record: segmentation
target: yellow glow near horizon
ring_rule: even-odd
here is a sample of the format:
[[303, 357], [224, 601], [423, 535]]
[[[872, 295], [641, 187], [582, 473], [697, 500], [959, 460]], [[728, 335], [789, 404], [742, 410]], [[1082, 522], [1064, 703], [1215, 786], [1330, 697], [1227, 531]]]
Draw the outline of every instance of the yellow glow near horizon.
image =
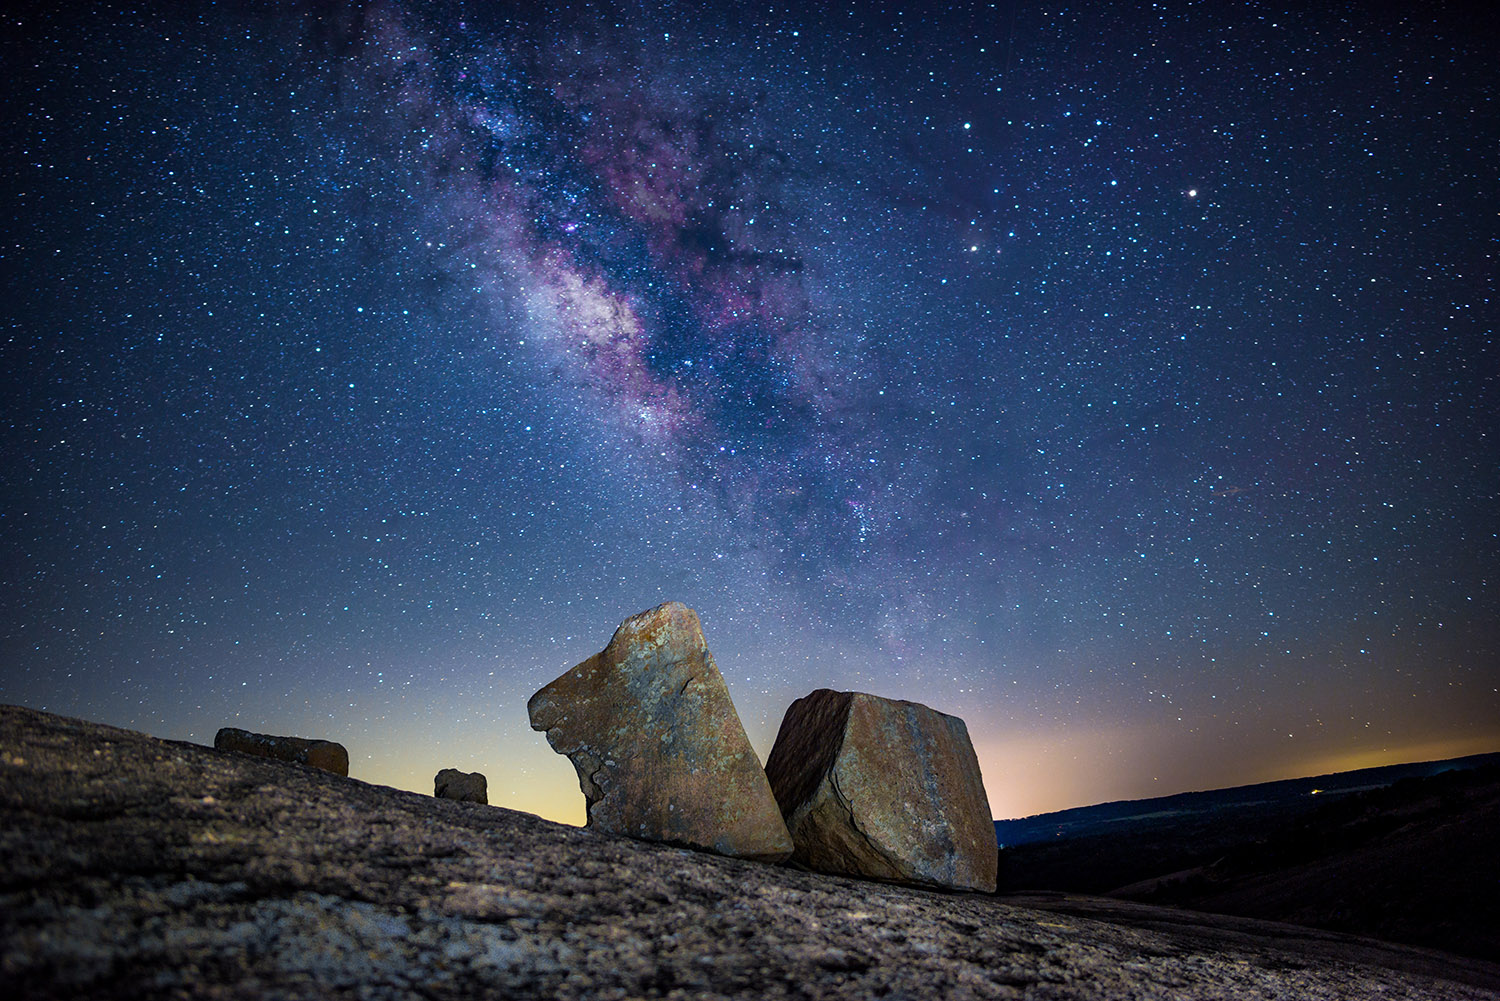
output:
[[1177, 751], [1170, 735], [1158, 729], [1138, 726], [1091, 729], [1063, 728], [998, 738], [974, 738], [991, 808], [996, 819], [1010, 819], [1115, 801], [1141, 799], [1357, 770], [1362, 768], [1448, 759], [1500, 750], [1500, 733], [1343, 750], [1313, 748], [1303, 754], [1278, 753], [1273, 748], [1205, 746], [1197, 754]]
[[[1419, 732], [1385, 734], [1351, 745], [1347, 735], [1330, 735], [1324, 741], [1290, 741], [1272, 731], [1230, 742], [1218, 737], [1184, 745], [1181, 733], [1146, 724], [1062, 724], [1021, 729], [990, 719], [970, 707], [966, 714], [993, 817], [1004, 820], [1113, 801], [1141, 799], [1411, 762], [1441, 760], [1500, 749], [1500, 728], [1477, 728], [1435, 740]], [[553, 751], [543, 734], [531, 730], [523, 701], [499, 701], [480, 712], [471, 700], [438, 696], [410, 715], [377, 717], [360, 726], [335, 725], [313, 713], [288, 714], [284, 706], [256, 707], [226, 723], [264, 732], [335, 733], [350, 751], [350, 777], [431, 796], [436, 772], [449, 767], [486, 774], [491, 804], [577, 827], [585, 822], [585, 802], [571, 761]], [[790, 691], [742, 692], [736, 703], [755, 752], [763, 764], [775, 739], [782, 708], [797, 696]], [[212, 731], [169, 735], [211, 744]]]
[[1297, 774], [1283, 776], [1289, 778], [1316, 776], [1398, 764], [1444, 760], [1500, 750], [1500, 738], [1493, 736], [1478, 736], [1409, 743], [1391, 747], [1363, 749], [1331, 754], [1312, 759]]
[[[1277, 762], [1246, 758], [1237, 771], [1209, 755], [1183, 756], [1181, 760], [1162, 763], [1163, 736], [1143, 727], [1118, 727], [975, 738], [975, 744], [993, 817], [1005, 820], [1114, 801], [1140, 799], [1412, 762], [1440, 760], [1500, 750], [1500, 735], [1469, 737], [1331, 752]], [[464, 756], [434, 749], [414, 734], [386, 743], [380, 753], [351, 751], [351, 778], [431, 795], [435, 773], [446, 766], [485, 773], [492, 805], [529, 813], [553, 821], [579, 827], [585, 823], [585, 802], [570, 760], [549, 748], [543, 735], [534, 732], [534, 740], [504, 745], [493, 739], [492, 722], [446, 735], [442, 746], [478, 748]]]

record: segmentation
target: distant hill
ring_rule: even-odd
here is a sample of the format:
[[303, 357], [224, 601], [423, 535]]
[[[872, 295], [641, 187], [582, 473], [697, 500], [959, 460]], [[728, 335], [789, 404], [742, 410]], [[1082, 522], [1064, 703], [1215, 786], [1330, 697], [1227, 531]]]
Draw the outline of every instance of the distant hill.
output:
[[1131, 836], [1142, 830], [1176, 826], [1203, 815], [1225, 815], [1240, 811], [1262, 818], [1268, 810], [1291, 816], [1317, 808], [1325, 801], [1318, 799], [1385, 787], [1407, 778], [1433, 776], [1445, 771], [1500, 766], [1500, 752], [1437, 761], [1401, 764], [1208, 791], [1200, 791], [1142, 800], [1120, 801], [995, 822], [997, 841], [1003, 849], [1061, 838], [1075, 838], [1101, 834]]
[[1001, 848], [1000, 892], [1060, 891], [1094, 894], [1364, 934], [1493, 960], [1500, 959], [1500, 801], [1500, 753], [1444, 761], [1396, 766], [1126, 803], [1115, 803], [996, 824]]

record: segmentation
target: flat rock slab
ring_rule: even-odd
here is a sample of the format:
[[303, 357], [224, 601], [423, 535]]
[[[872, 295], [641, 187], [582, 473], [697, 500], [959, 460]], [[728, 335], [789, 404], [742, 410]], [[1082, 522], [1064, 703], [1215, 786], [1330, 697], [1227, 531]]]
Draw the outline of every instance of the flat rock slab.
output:
[[438, 771], [434, 779], [435, 797], [462, 802], [470, 802], [484, 805], [488, 805], [487, 790], [487, 778], [480, 772], [467, 773], [456, 769], [449, 768]]
[[696, 612], [679, 603], [669, 602], [625, 620], [605, 648], [536, 693], [527, 704], [532, 728], [545, 731], [550, 745], [574, 763], [587, 803], [588, 826], [602, 831], [711, 850], [724, 855], [779, 862], [791, 854], [792, 843], [763, 770], [738, 717], [721, 674], [708, 650]]
[[[1184, 924], [1157, 929], [1006, 905], [990, 895], [942, 893], [845, 879], [676, 849], [564, 826], [500, 808], [476, 811], [471, 806], [15, 707], [0, 711], [0, 997], [93, 998], [544, 998], [1066, 999], [1367, 998], [1478, 1001], [1498, 997], [1500, 966], [1281, 925], [1276, 938], [1248, 929], [1205, 938]], [[1426, 973], [1436, 957], [1448, 960], [1446, 979]], [[1300, 936], [1317, 936], [1299, 951], [1288, 946]]]
[[793, 703], [785, 713], [766, 771], [796, 847], [792, 859], [814, 870], [917, 885], [995, 891], [998, 853], [993, 823], [976, 756], [963, 721], [920, 704], [861, 693], [821, 689]]
[[344, 776], [348, 775], [349, 760], [347, 750], [339, 743], [327, 740], [263, 734], [226, 726], [217, 732], [214, 745], [216, 749], [232, 751], [262, 757], [303, 764]]

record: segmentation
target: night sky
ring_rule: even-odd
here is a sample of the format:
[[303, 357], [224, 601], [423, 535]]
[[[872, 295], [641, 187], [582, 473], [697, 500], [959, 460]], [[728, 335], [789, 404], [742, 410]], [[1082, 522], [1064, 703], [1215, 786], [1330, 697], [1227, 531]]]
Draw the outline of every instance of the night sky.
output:
[[789, 702], [821, 686], [916, 700], [967, 720], [996, 816], [1500, 749], [1500, 368], [1494, 289], [1500, 245], [1500, 19], [1476, 5], [1228, 4], [931, 6], [935, 5], [466, 4], [163, 4], [70, 15], [41, 9], [5, 17], [0, 377], [0, 700], [208, 744], [221, 725], [343, 741], [354, 777], [429, 792], [439, 767], [484, 771], [493, 803], [579, 824], [585, 811], [572, 767], [527, 725], [526, 698], [605, 644], [622, 618], [672, 598], [692, 605], [762, 759]]

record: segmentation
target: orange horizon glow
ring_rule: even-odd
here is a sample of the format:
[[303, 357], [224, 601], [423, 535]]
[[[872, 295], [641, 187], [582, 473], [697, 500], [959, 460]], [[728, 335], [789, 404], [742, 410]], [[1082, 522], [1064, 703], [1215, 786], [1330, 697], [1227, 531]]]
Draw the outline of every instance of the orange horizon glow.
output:
[[[1157, 751], [1148, 729], [1123, 727], [1081, 734], [1040, 734], [1019, 738], [974, 740], [993, 817], [1001, 821], [1110, 802], [1153, 798], [1399, 764], [1444, 760], [1500, 750], [1500, 734], [1417, 741], [1391, 746], [1316, 753], [1301, 758], [1226, 769], [1220, 782], [1207, 779], [1210, 772], [1188, 768], [1165, 769], [1152, 763]], [[445, 766], [486, 773], [490, 804], [576, 827], [586, 824], [585, 801], [570, 760], [552, 751], [538, 732], [535, 741], [487, 761], [479, 754], [465, 760], [417, 749], [406, 755], [355, 755], [351, 750], [351, 777], [431, 796], [434, 774]], [[763, 762], [765, 748], [756, 748]]]

